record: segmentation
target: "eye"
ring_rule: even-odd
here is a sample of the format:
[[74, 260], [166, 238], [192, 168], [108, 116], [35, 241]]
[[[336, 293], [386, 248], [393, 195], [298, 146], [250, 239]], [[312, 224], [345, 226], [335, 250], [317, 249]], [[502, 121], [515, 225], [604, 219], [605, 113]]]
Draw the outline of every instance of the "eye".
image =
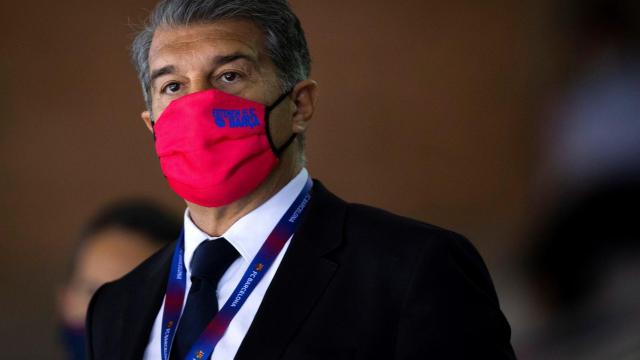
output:
[[174, 94], [180, 91], [182, 85], [176, 82], [172, 82], [168, 84], [162, 89], [163, 94], [164, 93], [170, 94]]
[[240, 76], [241, 75], [236, 72], [227, 72], [223, 74], [220, 77], [221, 80], [226, 83], [231, 83], [236, 82], [236, 81]]

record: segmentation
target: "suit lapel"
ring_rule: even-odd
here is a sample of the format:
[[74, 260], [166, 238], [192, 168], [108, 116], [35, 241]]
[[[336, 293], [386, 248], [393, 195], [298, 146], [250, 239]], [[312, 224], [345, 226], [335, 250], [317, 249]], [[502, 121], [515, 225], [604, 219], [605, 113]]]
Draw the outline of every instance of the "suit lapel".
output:
[[255, 318], [236, 355], [236, 359], [256, 359], [267, 360], [280, 358], [330, 282], [339, 265], [323, 256], [339, 246], [342, 239], [342, 225], [346, 209], [346, 203], [331, 194], [316, 180], [314, 184], [311, 202], [303, 217], [300, 227], [292, 239], [291, 243], [267, 291]]
[[163, 301], [166, 288], [167, 279], [173, 253], [175, 248], [175, 244], [168, 246], [160, 253], [156, 263], [149, 272], [143, 274], [141, 280], [136, 282], [139, 286], [129, 291], [123, 322], [124, 327], [121, 332], [122, 338], [121, 359], [134, 360], [142, 359], [149, 340], [149, 336], [157, 314]]

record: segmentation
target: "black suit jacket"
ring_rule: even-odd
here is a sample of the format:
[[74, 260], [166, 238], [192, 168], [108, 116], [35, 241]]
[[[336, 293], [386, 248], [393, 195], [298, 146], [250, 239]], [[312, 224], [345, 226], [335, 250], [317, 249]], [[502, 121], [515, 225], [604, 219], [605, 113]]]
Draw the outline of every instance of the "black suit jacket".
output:
[[[253, 321], [235, 359], [258, 360], [373, 359], [515, 359], [510, 343], [510, 328], [500, 309], [492, 281], [480, 256], [468, 241], [455, 233], [367, 206], [346, 203], [326, 190], [319, 181], [315, 181], [310, 204]], [[170, 263], [175, 246], [174, 242], [151, 257], [123, 278], [100, 288], [92, 299], [87, 316], [88, 350], [90, 360], [130, 360], [142, 358], [155, 318], [163, 300]]]

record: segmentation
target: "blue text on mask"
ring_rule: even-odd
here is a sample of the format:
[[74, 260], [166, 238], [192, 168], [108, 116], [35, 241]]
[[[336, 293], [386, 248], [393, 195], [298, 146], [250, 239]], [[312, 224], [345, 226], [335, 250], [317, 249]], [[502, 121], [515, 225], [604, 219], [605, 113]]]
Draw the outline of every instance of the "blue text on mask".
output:
[[253, 128], [260, 124], [253, 108], [249, 109], [235, 110], [217, 109], [213, 109], [212, 113], [216, 125], [223, 128], [228, 125], [231, 128], [239, 128], [248, 127]]

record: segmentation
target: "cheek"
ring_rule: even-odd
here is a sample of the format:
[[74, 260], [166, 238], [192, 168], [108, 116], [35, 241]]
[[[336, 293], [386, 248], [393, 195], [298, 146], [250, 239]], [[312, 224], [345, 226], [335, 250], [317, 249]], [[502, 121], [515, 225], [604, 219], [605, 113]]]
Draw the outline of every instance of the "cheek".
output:
[[153, 103], [152, 108], [151, 118], [154, 122], [158, 120], [161, 116], [168, 105], [159, 101], [154, 101], [154, 105]]
[[68, 288], [63, 296], [61, 307], [61, 314], [66, 323], [73, 326], [80, 326], [84, 324], [84, 321], [89, 302], [93, 293], [87, 289], [80, 287], [76, 287], [72, 288]]
[[283, 104], [276, 109], [274, 109], [270, 115], [269, 122], [269, 128], [270, 132], [275, 144], [278, 146], [286, 142], [292, 133], [292, 118], [289, 107]]

